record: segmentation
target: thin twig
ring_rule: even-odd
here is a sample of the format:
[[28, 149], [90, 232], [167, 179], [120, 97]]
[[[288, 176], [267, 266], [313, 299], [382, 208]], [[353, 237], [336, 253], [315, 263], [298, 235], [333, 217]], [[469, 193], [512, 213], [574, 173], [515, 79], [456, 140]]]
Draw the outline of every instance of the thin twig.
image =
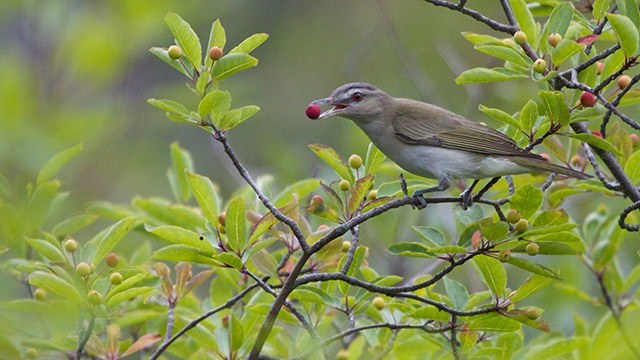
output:
[[78, 347], [76, 351], [76, 360], [80, 360], [85, 347], [90, 337], [93, 332], [93, 328], [95, 323], [95, 314], [91, 311], [89, 322], [86, 329], [84, 329], [84, 330], [79, 341]]
[[423, 0], [436, 6], [445, 7], [449, 9], [457, 11], [463, 14], [471, 17], [485, 24], [491, 28], [497, 31], [513, 34], [517, 31], [518, 27], [511, 25], [507, 25], [487, 17], [479, 12], [465, 7], [460, 7], [458, 4], [447, 1], [439, 0]]

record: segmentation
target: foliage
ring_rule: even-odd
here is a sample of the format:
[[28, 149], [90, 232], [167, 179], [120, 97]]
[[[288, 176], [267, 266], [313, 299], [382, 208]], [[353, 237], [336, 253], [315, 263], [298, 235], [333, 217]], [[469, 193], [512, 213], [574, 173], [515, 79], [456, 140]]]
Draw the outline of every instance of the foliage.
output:
[[[151, 99], [147, 102], [164, 111], [169, 119], [198, 127], [215, 138], [247, 185], [225, 199], [213, 181], [197, 173], [190, 153], [175, 143], [170, 146], [171, 167], [167, 174], [174, 198], [136, 197], [126, 206], [101, 201], [51, 227], [48, 220], [65, 196], [56, 174], [83, 149], [78, 145], [51, 158], [24, 193], [14, 193], [0, 177], [0, 199], [2, 270], [22, 282], [28, 293], [1, 303], [2, 333], [12, 335], [0, 338], [0, 354], [5, 358], [22, 358], [31, 350], [46, 356], [122, 358], [135, 353], [182, 358], [257, 358], [260, 354], [282, 358], [465, 358], [640, 357], [637, 339], [639, 265], [626, 272], [618, 264], [620, 244], [638, 229], [638, 165], [640, 150], [629, 135], [640, 126], [618, 108], [636, 103], [637, 74], [625, 88], [616, 88], [613, 81], [636, 65], [640, 16], [635, 3], [595, 1], [591, 12], [580, 12], [569, 2], [544, 2], [529, 7], [523, 0], [502, 1], [509, 24], [490, 19], [462, 5], [433, 0], [427, 2], [454, 9], [510, 36], [521, 29], [529, 40], [523, 44], [485, 34], [463, 33], [476, 50], [500, 60], [500, 67], [466, 69], [456, 80], [459, 84], [505, 81], [534, 81], [541, 87], [535, 99], [523, 101], [522, 110], [514, 114], [480, 105], [480, 110], [504, 124], [502, 130], [527, 149], [542, 145], [557, 158], [581, 170], [590, 164], [599, 180], [576, 181], [528, 176], [489, 180], [466, 212], [456, 205], [452, 217], [456, 229], [422, 224], [412, 225], [413, 241], [394, 241], [387, 249], [390, 256], [422, 260], [430, 271], [408, 278], [381, 273], [369, 260], [368, 239], [361, 241], [361, 229], [376, 217], [400, 207], [421, 205], [421, 200], [407, 195], [410, 190], [426, 186], [422, 179], [381, 182], [385, 156], [371, 144], [361, 166], [354, 167], [330, 146], [314, 144], [308, 148], [338, 176], [320, 180], [306, 178], [277, 190], [277, 186], [253, 179], [231, 146], [226, 135], [261, 110], [253, 105], [232, 108], [232, 94], [220, 86], [227, 80], [259, 63], [250, 53], [268, 39], [266, 34], [253, 34], [216, 60], [208, 56], [210, 47], [226, 48], [226, 33], [220, 21], [213, 22], [206, 48], [189, 24], [174, 12], [164, 19], [183, 55], [174, 60], [166, 48], [154, 47], [149, 51], [188, 79], [188, 87], [198, 100], [193, 109], [172, 99]], [[531, 305], [536, 293], [562, 290], [573, 298], [607, 309], [591, 324], [576, 313], [574, 334], [562, 336], [543, 319], [543, 305]], [[586, 192], [615, 196], [625, 209], [618, 213], [599, 206], [579, 225], [562, 207], [570, 196]], [[551, 255], [565, 258], [580, 257], [601, 291], [595, 296], [585, 287], [572, 284], [544, 261]], [[427, 215], [439, 203], [458, 204], [458, 197], [427, 197]], [[577, 101], [585, 91], [595, 95], [599, 104], [589, 109]], [[123, 241], [139, 241], [134, 253], [117, 253]], [[534, 61], [543, 56], [549, 65], [543, 72], [534, 71]], [[557, 33], [564, 39], [555, 47], [547, 43], [547, 36]], [[469, 270], [470, 281], [456, 276], [457, 268]], [[92, 235], [85, 235], [102, 221], [110, 222]], [[525, 329], [532, 330], [536, 338], [525, 341]], [[598, 53], [596, 46], [610, 46]]]

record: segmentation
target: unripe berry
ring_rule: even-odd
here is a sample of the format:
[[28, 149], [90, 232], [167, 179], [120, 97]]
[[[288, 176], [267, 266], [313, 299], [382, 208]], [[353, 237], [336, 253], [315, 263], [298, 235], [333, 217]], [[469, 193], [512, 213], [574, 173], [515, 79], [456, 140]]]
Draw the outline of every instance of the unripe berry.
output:
[[512, 224], [514, 224], [518, 222], [522, 217], [521, 213], [518, 210], [512, 209], [507, 213], [506, 217], [508, 222]]
[[75, 240], [71, 239], [67, 239], [63, 244], [63, 246], [64, 250], [70, 253], [72, 253], [76, 251], [78, 247], [78, 243]]
[[525, 248], [526, 253], [531, 256], [534, 256], [538, 254], [540, 249], [538, 244], [534, 242], [532, 242], [528, 244], [527, 245]]
[[587, 92], [583, 92], [580, 96], [580, 102], [583, 107], [593, 107], [596, 103], [596, 96], [591, 93]]
[[310, 202], [310, 206], [316, 207], [314, 206], [320, 206], [324, 204], [324, 202], [323, 198], [319, 195], [314, 195], [316, 196], [313, 196]]
[[356, 301], [354, 296], [347, 296], [344, 300], [344, 304], [350, 308], [352, 308], [356, 305]]
[[570, 160], [570, 166], [573, 168], [578, 169], [582, 169], [584, 166], [584, 160], [581, 156], [577, 155], [574, 155]]
[[592, 131], [591, 134], [598, 137], [603, 138], [603, 136], [601, 132], [597, 131]]
[[539, 310], [533, 308], [526, 310], [526, 315], [528, 319], [533, 320], [535, 320], [539, 318], [540, 317], [540, 313]]
[[523, 232], [527, 230], [529, 227], [529, 225], [528, 220], [523, 218], [523, 219], [518, 220], [514, 225], [515, 230], [519, 232]]
[[114, 285], [118, 285], [122, 283], [123, 282], [123, 278], [122, 274], [118, 272], [115, 272], [111, 274], [109, 278], [111, 284]]
[[361, 157], [358, 155], [354, 154], [350, 156], [348, 160], [349, 166], [354, 169], [357, 169], [362, 166], [363, 161]]
[[226, 315], [222, 317], [221, 321], [222, 325], [224, 328], [228, 328], [229, 324], [229, 317], [230, 316]]
[[630, 76], [626, 75], [621, 75], [617, 80], [617, 84], [618, 86], [621, 90], [624, 89], [630, 84], [632, 80]]
[[498, 260], [501, 262], [508, 262], [508, 261], [511, 257], [511, 251], [509, 250], [501, 250], [498, 255]]
[[376, 199], [377, 198], [378, 190], [371, 190], [367, 195], [367, 200], [371, 201]]
[[223, 55], [224, 54], [222, 49], [216, 45], [209, 50], [209, 57], [214, 61], [216, 61], [220, 59]]
[[343, 349], [344, 350], [340, 350], [336, 355], [336, 360], [349, 360], [349, 355], [348, 351]]
[[375, 297], [372, 301], [372, 305], [378, 310], [381, 310], [385, 308], [386, 307], [386, 303], [383, 297], [377, 296], [379, 297]]
[[600, 75], [601, 74], [604, 67], [604, 63], [602, 62], [598, 62], [597, 69], [597, 75]]
[[341, 252], [345, 252], [345, 253], [350, 249], [351, 245], [352, 244], [348, 241], [343, 241], [341, 249]]
[[349, 181], [345, 179], [344, 179], [339, 182], [339, 189], [343, 191], [347, 191], [349, 190], [351, 185]]
[[33, 295], [35, 300], [39, 301], [43, 301], [47, 299], [47, 293], [44, 289], [40, 288], [37, 288], [34, 292], [34, 294]]
[[81, 262], [77, 264], [76, 268], [76, 272], [79, 276], [84, 277], [90, 274], [91, 272], [91, 267], [88, 263], [84, 262]]
[[557, 33], [552, 33], [554, 34], [549, 35], [548, 40], [549, 45], [553, 46], [551, 47], [555, 47], [562, 41], [562, 37], [561, 35]]
[[306, 116], [311, 119], [318, 119], [321, 113], [321, 110], [319, 106], [314, 104], [312, 104], [307, 107], [305, 111]]
[[183, 55], [183, 51], [179, 46], [175, 45], [171, 45], [168, 49], [167, 54], [168, 52], [168, 55], [171, 59], [176, 60], [182, 57]]
[[633, 133], [634, 134], [630, 134], [630, 139], [634, 147], [640, 145], [640, 138], [637, 134]]
[[538, 73], [544, 73], [545, 69], [546, 71], [547, 64], [545, 60], [541, 58], [540, 58], [536, 60], [533, 65], [533, 70]]
[[118, 265], [119, 261], [119, 257], [117, 254], [113, 253], [109, 253], [106, 257], [105, 259], [107, 266], [111, 267], [115, 267]]
[[522, 45], [526, 44], [527, 40], [527, 35], [522, 31], [518, 31], [514, 34], [513, 39], [518, 45]]
[[90, 304], [95, 305], [99, 305], [102, 301], [102, 296], [99, 292], [95, 290], [91, 290], [87, 295], [87, 298]]
[[35, 359], [39, 354], [38, 350], [34, 348], [28, 348], [25, 353], [26, 358], [31, 359]]

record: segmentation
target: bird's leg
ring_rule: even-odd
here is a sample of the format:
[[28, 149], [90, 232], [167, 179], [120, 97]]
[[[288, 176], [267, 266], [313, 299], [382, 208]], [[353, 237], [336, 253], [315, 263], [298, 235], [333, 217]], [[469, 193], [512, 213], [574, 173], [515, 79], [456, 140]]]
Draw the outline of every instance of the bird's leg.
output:
[[450, 184], [449, 180], [446, 178], [441, 178], [436, 186], [428, 188], [417, 190], [413, 192], [412, 197], [416, 198], [421, 203], [416, 207], [419, 209], [425, 208], [427, 205], [426, 199], [422, 195], [426, 193], [443, 191], [449, 188]]
[[466, 211], [472, 204], [473, 202], [472, 192], [476, 185], [478, 184], [479, 180], [477, 179], [472, 182], [473, 183], [460, 194], [461, 199], [461, 203], [462, 209]]

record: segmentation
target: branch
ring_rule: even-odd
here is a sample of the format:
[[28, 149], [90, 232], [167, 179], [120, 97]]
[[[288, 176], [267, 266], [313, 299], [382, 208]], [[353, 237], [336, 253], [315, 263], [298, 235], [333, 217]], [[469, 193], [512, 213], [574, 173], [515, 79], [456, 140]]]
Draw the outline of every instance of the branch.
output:
[[463, 14], [471, 17], [485, 24], [494, 30], [510, 34], [514, 34], [518, 30], [518, 26], [509, 25], [499, 22], [483, 15], [481, 13], [471, 9], [464, 7], [465, 3], [463, 0], [460, 4], [456, 4], [448, 1], [440, 0], [423, 0], [425, 1], [439, 7], [445, 7], [451, 10], [457, 11]]

